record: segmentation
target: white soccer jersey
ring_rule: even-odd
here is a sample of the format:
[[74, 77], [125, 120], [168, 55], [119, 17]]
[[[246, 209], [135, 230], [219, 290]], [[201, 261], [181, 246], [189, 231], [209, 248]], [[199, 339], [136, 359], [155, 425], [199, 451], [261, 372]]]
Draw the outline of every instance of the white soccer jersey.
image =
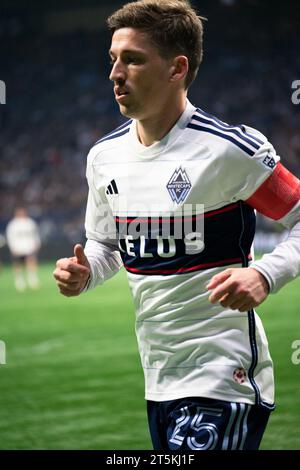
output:
[[[88, 239], [111, 248], [103, 257], [109, 262], [109, 254], [118, 249], [126, 269], [135, 304], [137, 339], [145, 377], [146, 399], [160, 401], [196, 396], [254, 404], [259, 402], [271, 407], [274, 401], [272, 361], [269, 354], [267, 341], [260, 318], [254, 311], [242, 313], [208, 302], [209, 294], [205, 287], [212, 276], [228, 267], [247, 267], [251, 261], [251, 250], [255, 228], [255, 214], [253, 209], [245, 202], [271, 174], [279, 161], [274, 148], [260, 132], [247, 126], [230, 126], [188, 103], [185, 111], [170, 132], [160, 141], [146, 148], [138, 141], [135, 121], [130, 120], [97, 143], [91, 150], [88, 157], [87, 174], [89, 193], [86, 218], [86, 234]], [[114, 252], [114, 272], [120, 266]]]
[[40, 239], [38, 227], [35, 221], [28, 217], [20, 218], [15, 218], [10, 221], [7, 227], [6, 232], [6, 236], [8, 245], [11, 252], [16, 256], [27, 256], [36, 253], [40, 247]]

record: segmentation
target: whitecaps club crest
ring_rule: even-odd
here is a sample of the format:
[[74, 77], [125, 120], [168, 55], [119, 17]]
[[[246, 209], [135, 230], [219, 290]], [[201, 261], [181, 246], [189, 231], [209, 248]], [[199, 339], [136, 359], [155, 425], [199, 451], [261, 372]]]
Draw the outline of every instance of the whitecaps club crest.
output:
[[175, 171], [172, 176], [167, 185], [167, 188], [172, 200], [178, 204], [185, 200], [192, 186], [185, 170], [180, 167], [180, 168]]

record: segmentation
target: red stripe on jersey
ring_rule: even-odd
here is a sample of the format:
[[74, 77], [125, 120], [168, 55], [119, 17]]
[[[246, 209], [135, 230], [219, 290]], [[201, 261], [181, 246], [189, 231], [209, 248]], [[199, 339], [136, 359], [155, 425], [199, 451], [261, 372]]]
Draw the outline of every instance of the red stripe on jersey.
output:
[[[174, 222], [182, 222], [182, 215], [178, 216], [170, 214], [169, 218], [162, 218], [164, 217], [157, 218], [153, 218], [150, 216], [141, 217], [137, 218], [133, 217], [127, 218], [123, 217], [115, 216], [115, 222], [122, 224], [134, 222], [137, 223], [148, 223], [150, 218], [152, 223], [159, 223], [159, 222], [163, 223], [165, 222], [170, 223], [170, 218], [174, 218]], [[221, 214], [227, 212], [231, 211], [239, 207], [238, 203], [233, 203], [222, 208], [194, 216], [189, 217], [183, 214], [184, 221], [189, 222], [197, 220], [201, 218], [206, 218]]]
[[210, 211], [204, 214], [204, 218], [205, 218], [217, 215], [223, 213], [228, 212], [235, 209], [239, 207], [239, 204], [235, 203], [216, 210]]
[[285, 168], [282, 164], [278, 163], [273, 173], [257, 190], [250, 198], [244, 201], [264, 215], [273, 219], [273, 220], [277, 220], [283, 217], [293, 208], [300, 198], [300, 180]]
[[[190, 267], [183, 267], [176, 269], [144, 269], [132, 268], [125, 265], [125, 269], [130, 272], [134, 273], [143, 274], [172, 274], [185, 273], [194, 271], [208, 268], [219, 267], [225, 265], [235, 264], [242, 263], [242, 258], [233, 258], [231, 259], [227, 259], [215, 262], [205, 263]], [[251, 262], [252, 258], [249, 253], [248, 258]]]

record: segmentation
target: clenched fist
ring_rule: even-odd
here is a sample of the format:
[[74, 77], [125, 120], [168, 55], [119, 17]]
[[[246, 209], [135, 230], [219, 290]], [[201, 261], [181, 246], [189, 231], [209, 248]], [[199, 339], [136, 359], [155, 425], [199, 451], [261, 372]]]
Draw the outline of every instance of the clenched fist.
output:
[[244, 312], [249, 310], [257, 306], [263, 302], [268, 295], [269, 291], [269, 286], [267, 281], [263, 275], [253, 268], [249, 267], [250, 268], [230, 268], [212, 277], [206, 288], [212, 291], [209, 297], [209, 301], [213, 303], [219, 302], [223, 307]]

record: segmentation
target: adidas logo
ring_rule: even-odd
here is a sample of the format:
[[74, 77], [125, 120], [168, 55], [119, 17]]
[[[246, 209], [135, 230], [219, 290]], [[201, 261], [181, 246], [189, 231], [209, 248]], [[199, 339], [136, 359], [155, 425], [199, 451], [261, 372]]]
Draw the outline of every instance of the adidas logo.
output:
[[107, 196], [109, 194], [113, 195], [111, 194], [118, 194], [118, 191], [117, 186], [115, 180], [112, 180], [108, 186], [106, 192]]

